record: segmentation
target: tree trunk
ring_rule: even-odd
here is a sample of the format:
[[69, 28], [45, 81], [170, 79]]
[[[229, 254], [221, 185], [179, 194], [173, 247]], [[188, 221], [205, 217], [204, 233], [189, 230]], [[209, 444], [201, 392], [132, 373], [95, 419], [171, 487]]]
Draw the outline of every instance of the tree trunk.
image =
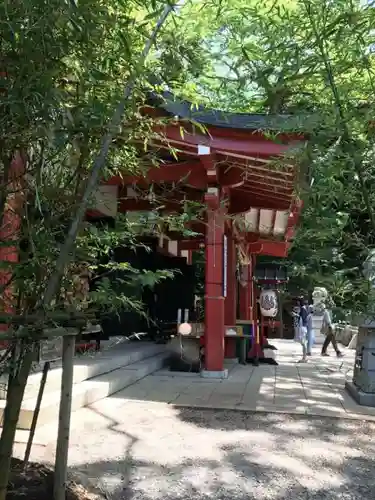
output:
[[9, 480], [11, 462], [14, 440], [25, 389], [34, 357], [34, 352], [31, 344], [24, 345], [21, 353], [22, 359], [20, 362], [18, 373], [11, 377], [7, 397], [6, 406], [4, 411], [3, 428], [0, 440], [0, 500], [6, 500], [8, 480]]
[[70, 430], [71, 409], [72, 399], [74, 358], [75, 344], [75, 335], [68, 335], [63, 338], [62, 378], [61, 388], [58, 434], [57, 440], [55, 466], [54, 485], [54, 500], [65, 500], [66, 489], [68, 454]]

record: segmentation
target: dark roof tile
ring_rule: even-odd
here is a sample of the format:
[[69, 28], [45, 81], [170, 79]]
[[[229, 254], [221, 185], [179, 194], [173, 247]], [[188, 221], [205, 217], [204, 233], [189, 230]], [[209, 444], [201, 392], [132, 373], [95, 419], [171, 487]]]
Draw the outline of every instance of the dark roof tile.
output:
[[162, 108], [169, 114], [184, 119], [192, 120], [205, 125], [211, 125], [219, 127], [249, 130], [266, 130], [278, 132], [302, 132], [306, 129], [308, 121], [311, 128], [311, 116], [301, 115], [303, 116], [282, 114], [277, 115], [265, 114], [254, 114], [225, 112], [220, 110], [208, 109], [203, 106], [193, 104], [190, 102], [178, 99], [170, 92], [166, 91], [160, 94], [150, 93], [149, 103]]

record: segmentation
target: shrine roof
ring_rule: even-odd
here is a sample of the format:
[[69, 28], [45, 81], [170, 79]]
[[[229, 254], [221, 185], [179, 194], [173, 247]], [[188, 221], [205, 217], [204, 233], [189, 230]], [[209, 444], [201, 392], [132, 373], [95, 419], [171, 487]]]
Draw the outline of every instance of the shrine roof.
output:
[[[153, 183], [153, 193], [163, 198], [162, 208], [173, 212], [180, 211], [184, 200], [203, 204], [208, 187], [212, 185], [220, 185], [229, 214], [238, 217], [238, 222], [234, 226], [249, 253], [286, 257], [303, 204], [296, 193], [295, 187], [304, 175], [293, 156], [295, 151], [305, 144], [306, 138], [302, 126], [307, 119], [293, 115], [278, 115], [231, 113], [205, 108], [177, 98], [169, 91], [160, 94], [151, 93], [143, 112], [158, 117], [172, 117], [172, 120], [156, 120], [153, 129], [154, 134], [147, 145], [160, 159], [160, 166], [151, 166], [143, 174], [115, 176], [105, 181], [103, 188], [114, 191], [118, 199], [117, 208], [120, 212], [153, 210], [153, 202], [150, 198], [149, 185]], [[194, 126], [194, 122], [207, 126], [209, 132], [202, 127]], [[144, 141], [140, 137], [139, 144], [144, 150]], [[263, 130], [276, 133], [264, 134]]]
[[178, 117], [184, 119], [192, 120], [205, 125], [243, 130], [269, 130], [277, 132], [298, 132], [302, 133], [313, 125], [313, 117], [306, 115], [278, 114], [242, 113], [236, 113], [207, 108], [201, 105], [194, 104], [188, 101], [179, 99], [172, 93], [167, 90], [159, 94], [151, 93], [148, 102], [152, 105], [162, 109], [169, 115]]

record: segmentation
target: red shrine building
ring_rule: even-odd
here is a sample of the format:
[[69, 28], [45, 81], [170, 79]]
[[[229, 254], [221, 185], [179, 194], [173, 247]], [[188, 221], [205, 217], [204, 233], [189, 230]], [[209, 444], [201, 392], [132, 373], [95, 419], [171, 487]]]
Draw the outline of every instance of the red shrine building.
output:
[[[294, 158], [296, 149], [304, 145], [304, 135], [289, 131], [297, 128], [291, 117], [266, 115], [234, 114], [194, 107], [190, 103], [176, 100], [172, 94], [166, 93], [162, 96], [152, 96], [143, 112], [155, 118], [154, 134], [147, 147], [159, 158], [159, 167], [150, 167], [144, 175], [110, 178], [103, 181], [96, 195], [96, 205], [88, 214], [88, 218], [97, 216], [114, 217], [119, 213], [151, 211], [156, 208], [151, 192], [156, 194], [159, 205], [162, 197], [162, 211], [171, 213], [182, 212], [187, 203], [194, 202], [202, 206], [202, 221], [186, 223], [194, 236], [188, 237], [167, 228], [159, 240], [159, 246], [172, 255], [186, 258], [187, 263], [191, 263], [193, 251], [205, 248], [205, 311], [203, 343], [205, 352], [205, 373], [214, 376], [224, 374], [224, 358], [233, 356], [234, 339], [226, 338], [226, 330], [235, 325], [238, 319], [250, 322], [255, 333], [258, 329], [256, 293], [253, 277], [257, 255], [286, 257], [300, 214], [302, 204], [295, 191], [301, 174]], [[7, 223], [1, 229], [0, 236], [1, 240], [9, 240], [10, 213], [4, 217]], [[1, 250], [0, 260], [17, 260], [15, 247], [10, 253], [8, 247], [6, 256]], [[242, 287], [237, 294], [237, 276], [239, 268]], [[3, 273], [0, 277], [3, 284], [10, 277]], [[259, 336], [255, 335], [255, 343], [259, 342]], [[18, 165], [19, 157], [14, 163]]]
[[[185, 257], [191, 264], [193, 250], [205, 248], [205, 312], [204, 329], [205, 371], [219, 375], [224, 371], [224, 356], [233, 356], [234, 339], [225, 338], [226, 329], [236, 324], [237, 319], [252, 321], [254, 333], [258, 327], [255, 286], [253, 276], [257, 254], [286, 258], [303, 204], [295, 192], [301, 174], [294, 158], [296, 150], [306, 142], [302, 134], [284, 132], [295, 127], [288, 116], [233, 114], [201, 108], [193, 110], [192, 103], [177, 101], [172, 94], [166, 93], [161, 97], [154, 97], [143, 111], [161, 119], [154, 129], [155, 135], [149, 146], [160, 158], [160, 165], [149, 169], [143, 176], [113, 177], [104, 182], [97, 194], [101, 201], [96, 208], [96, 212], [114, 216], [116, 212], [145, 211], [154, 209], [153, 201], [150, 197], [150, 184], [153, 192], [162, 196], [162, 210], [172, 212], [183, 211], [184, 200], [201, 203], [204, 208], [204, 220], [189, 225], [196, 236], [188, 238], [167, 229], [158, 244], [172, 255]], [[242, 285], [238, 295], [236, 273], [240, 267]], [[240, 319], [236, 317], [239, 308]], [[268, 130], [266, 134], [258, 130]]]

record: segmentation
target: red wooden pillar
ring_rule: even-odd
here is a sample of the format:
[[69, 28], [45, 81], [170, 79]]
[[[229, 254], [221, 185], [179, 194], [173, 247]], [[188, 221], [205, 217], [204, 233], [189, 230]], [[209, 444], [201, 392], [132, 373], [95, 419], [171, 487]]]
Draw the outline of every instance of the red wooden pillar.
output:
[[206, 193], [205, 198], [207, 209], [206, 243], [205, 248], [205, 257], [206, 261], [205, 270], [205, 372], [220, 372], [224, 374], [224, 308], [223, 285], [223, 249], [224, 227], [224, 214], [220, 205], [220, 201], [218, 189], [212, 189], [211, 192]]
[[[236, 325], [237, 307], [237, 291], [236, 268], [236, 250], [235, 241], [232, 234], [230, 232], [227, 236], [227, 285], [225, 301], [225, 327], [232, 327]], [[225, 338], [225, 358], [236, 358], [236, 338]]]
[[193, 262], [193, 252], [192, 250], [188, 250], [187, 263], [187, 264], [191, 265]]
[[[251, 284], [252, 296], [252, 307], [253, 339], [253, 343], [249, 353], [249, 357], [259, 358], [262, 352], [261, 341], [261, 331], [260, 318], [258, 318], [258, 310], [257, 303], [258, 296], [257, 283], [253, 279]], [[255, 269], [256, 261], [256, 256], [252, 254], [251, 258], [252, 276]]]
[[[24, 170], [24, 161], [21, 155], [17, 153], [10, 167], [8, 188], [9, 192], [7, 196], [3, 215], [0, 224], [0, 260], [3, 264], [3, 268], [0, 272], [0, 310], [11, 315], [14, 311], [14, 305], [11, 264], [19, 261], [18, 248], [16, 240], [18, 240], [21, 221], [20, 209], [22, 205], [24, 197], [22, 190], [22, 185]], [[0, 324], [0, 331], [7, 330], [7, 324]], [[10, 263], [8, 269], [6, 263]], [[11, 243], [15, 240], [15, 244]]]
[[[256, 324], [259, 320], [258, 315], [258, 310], [257, 305], [258, 293], [256, 281], [252, 279], [251, 281], [251, 285], [252, 304], [253, 320]], [[251, 255], [251, 265], [252, 273], [251, 271], [252, 278], [253, 278], [255, 269], [256, 265], [256, 255]]]

